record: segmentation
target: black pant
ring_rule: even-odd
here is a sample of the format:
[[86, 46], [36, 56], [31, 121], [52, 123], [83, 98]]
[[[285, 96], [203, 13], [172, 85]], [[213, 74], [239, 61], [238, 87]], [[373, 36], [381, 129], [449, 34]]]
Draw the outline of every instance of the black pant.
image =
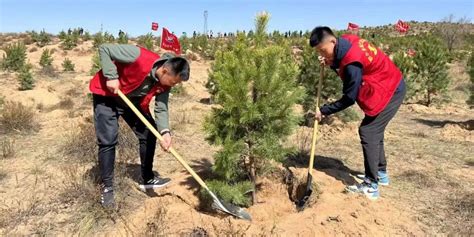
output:
[[373, 181], [378, 181], [378, 171], [386, 171], [387, 163], [384, 150], [384, 132], [386, 127], [392, 118], [394, 117], [403, 101], [406, 91], [404, 81], [399, 87], [384, 110], [379, 114], [375, 116], [365, 116], [359, 128], [359, 133], [363, 150], [364, 159], [365, 175], [368, 178]]
[[[94, 118], [96, 135], [98, 143], [98, 153], [99, 165], [102, 182], [105, 187], [113, 187], [113, 176], [115, 156], [115, 148], [117, 141], [119, 127], [118, 120], [120, 115], [134, 132], [139, 141], [139, 150], [141, 162], [141, 168], [142, 178], [146, 181], [154, 177], [152, 169], [156, 143], [156, 138], [151, 132], [139, 119], [127, 105], [118, 97], [108, 97], [97, 95], [93, 95]], [[150, 114], [141, 112], [152, 125], [156, 126], [154, 121]], [[132, 100], [136, 107], [140, 109], [139, 100]]]

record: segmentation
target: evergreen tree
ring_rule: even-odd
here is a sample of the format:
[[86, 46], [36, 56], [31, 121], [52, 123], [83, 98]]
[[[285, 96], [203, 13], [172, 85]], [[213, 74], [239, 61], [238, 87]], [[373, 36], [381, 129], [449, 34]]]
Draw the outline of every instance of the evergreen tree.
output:
[[137, 44], [149, 50], [153, 50], [154, 40], [153, 42], [153, 37], [152, 33], [148, 33], [148, 34], [139, 37]]
[[26, 47], [23, 42], [18, 42], [6, 46], [1, 49], [6, 52], [3, 56], [3, 59], [1, 63], [2, 68], [6, 70], [10, 70], [19, 72], [25, 66], [26, 62]]
[[79, 38], [80, 37], [76, 34], [67, 34], [64, 39], [61, 45], [63, 49], [68, 50], [70, 50], [77, 46]]
[[189, 39], [184, 33], [179, 39], [179, 40], [182, 50], [183, 53], [187, 51], [190, 47], [190, 43], [191, 39]]
[[471, 55], [467, 66], [471, 82], [470, 89], [470, 97], [468, 101], [468, 103], [470, 106], [474, 106], [474, 58], [472, 53], [471, 51]]
[[82, 36], [83, 41], [86, 41], [91, 40], [92, 37], [91, 36], [89, 32], [87, 31], [85, 31]]
[[31, 71], [30, 71], [32, 66], [28, 64], [22, 67], [19, 74], [18, 75], [18, 79], [20, 83], [19, 91], [20, 90], [30, 90], [34, 88], [35, 84], [34, 78], [33, 77]]
[[406, 99], [409, 100], [415, 98], [419, 94], [421, 90], [421, 86], [414, 74], [415, 63], [413, 59], [413, 58], [408, 55], [403, 51], [399, 51], [393, 55], [393, 62], [395, 63], [402, 73], [405, 80], [407, 93], [406, 91]]
[[218, 88], [214, 96], [216, 104], [221, 105], [213, 109], [212, 113], [206, 120], [205, 126], [209, 141], [213, 144], [221, 145], [222, 149], [215, 155], [215, 162], [213, 169], [218, 181], [210, 182], [217, 184], [210, 187], [218, 193], [226, 192], [224, 200], [238, 204], [234, 201], [243, 195], [247, 182], [251, 182], [252, 194], [252, 203], [256, 202], [256, 185], [258, 178], [268, 166], [268, 160], [283, 161], [289, 149], [282, 146], [282, 141], [290, 134], [297, 124], [299, 119], [293, 112], [293, 107], [302, 97], [302, 90], [298, 88], [296, 83], [297, 67], [294, 63], [288, 50], [282, 46], [266, 44], [267, 38], [266, 29], [270, 16], [264, 12], [256, 17], [255, 37], [250, 46], [241, 40], [237, 42], [234, 48], [228, 51], [219, 53], [214, 69], [210, 74]]
[[90, 75], [94, 75], [101, 69], [100, 58], [98, 52], [94, 54], [92, 58], [92, 66], [89, 73]]
[[128, 44], [129, 39], [128, 34], [124, 33], [122, 34], [120, 34], [118, 40], [116, 41], [120, 44]]
[[58, 35], [58, 37], [60, 40], [64, 40], [65, 39], [67, 35], [65, 31], [63, 30], [61, 30]]
[[[310, 127], [314, 121], [314, 114], [316, 97], [318, 80], [320, 79], [320, 72], [321, 66], [316, 51], [308, 45], [307, 40], [305, 40], [303, 48], [303, 56], [298, 77], [298, 84], [304, 87], [306, 91], [306, 94], [303, 101], [303, 109], [305, 113], [305, 124]], [[321, 93], [321, 105], [339, 99], [342, 95], [342, 81], [336, 73], [331, 70], [326, 70], [324, 74], [325, 76]], [[356, 111], [352, 108], [348, 108], [334, 115], [344, 122], [349, 122], [360, 119]], [[293, 40], [301, 40], [301, 38], [296, 38]]]
[[62, 64], [63, 70], [65, 72], [71, 72], [75, 71], [75, 66], [69, 58], [65, 58]]
[[50, 41], [51, 43], [51, 37], [44, 29], [38, 34], [37, 32], [33, 31], [32, 30], [31, 35], [33, 42], [37, 42], [36, 43], [39, 47], [43, 47], [47, 45]]
[[[97, 32], [93, 37], [93, 46], [94, 48], [98, 48], [101, 45], [105, 43], [114, 43], [115, 41], [115, 39], [112, 34], [111, 34], [107, 32], [103, 33], [101, 32]], [[88, 35], [88, 32], [86, 32], [85, 36]]]
[[[303, 59], [300, 65], [300, 72], [298, 76], [298, 83], [304, 87], [306, 91], [306, 95], [303, 102], [303, 107], [305, 112], [311, 110], [315, 110], [314, 105], [316, 94], [316, 86], [320, 77], [320, 69], [321, 65], [318, 59], [318, 55], [314, 49], [310, 47], [308, 43], [306, 43], [303, 49]], [[321, 93], [322, 104], [330, 99], [339, 99], [342, 94], [342, 82], [336, 73], [326, 70], [325, 75], [323, 86]]]
[[104, 38], [106, 42], [113, 43], [115, 42], [115, 38], [111, 33], [107, 32], [104, 33]]
[[93, 47], [95, 48], [97, 48], [101, 45], [105, 43], [106, 43], [106, 41], [103, 34], [101, 33], [103, 32], [96, 32], [98, 33], [94, 34], [93, 39]]
[[424, 103], [428, 106], [432, 104], [434, 95], [443, 95], [449, 85], [448, 68], [447, 64], [448, 56], [447, 51], [439, 40], [435, 38], [427, 38], [421, 42], [417, 49], [417, 52], [413, 59], [416, 66], [414, 69], [414, 75], [420, 87], [421, 92], [424, 97]]
[[48, 49], [44, 49], [41, 55], [40, 62], [39, 60], [39, 65], [43, 68], [52, 67], [53, 58], [52, 57], [52, 51]]

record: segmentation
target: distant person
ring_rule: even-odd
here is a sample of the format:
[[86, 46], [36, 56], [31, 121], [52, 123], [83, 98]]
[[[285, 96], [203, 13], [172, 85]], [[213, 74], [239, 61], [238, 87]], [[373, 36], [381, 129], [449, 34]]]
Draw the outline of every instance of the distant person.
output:
[[367, 41], [355, 35], [348, 34], [336, 37], [330, 27], [317, 27], [312, 31], [309, 42], [311, 47], [319, 53], [322, 65], [328, 66], [336, 72], [342, 80], [343, 86], [343, 94], [342, 98], [332, 103], [324, 105], [316, 112], [316, 119], [320, 121], [324, 117], [343, 110], [357, 102], [360, 108], [364, 111], [365, 115], [359, 128], [359, 134], [362, 146], [364, 159], [365, 175], [358, 176], [364, 181], [360, 184], [347, 186], [345, 191], [364, 194], [370, 199], [377, 199], [379, 195], [378, 185], [389, 185], [389, 180], [387, 169], [387, 163], [384, 150], [384, 136], [385, 128], [397, 112], [404, 99], [406, 91], [402, 73], [387, 55]]
[[[99, 54], [102, 70], [96, 73], [90, 82], [89, 87], [93, 95], [94, 122], [98, 145], [98, 158], [102, 185], [101, 204], [105, 207], [114, 206], [114, 197], [113, 176], [115, 157], [115, 150], [119, 128], [118, 118], [122, 117], [138, 138], [142, 180], [139, 186], [141, 190], [162, 187], [169, 183], [170, 179], [157, 176], [152, 172], [156, 143], [156, 137], [139, 119], [127, 105], [116, 95], [119, 89], [135, 104], [140, 111], [157, 129], [164, 139], [160, 144], [165, 151], [169, 150], [172, 142], [169, 124], [168, 107], [169, 90], [180, 82], [189, 80], [190, 66], [186, 59], [166, 54], [160, 56], [144, 48], [132, 45], [118, 44], [104, 44], [99, 47]], [[149, 103], [156, 94], [154, 111], [156, 120], [156, 125], [149, 109]]]

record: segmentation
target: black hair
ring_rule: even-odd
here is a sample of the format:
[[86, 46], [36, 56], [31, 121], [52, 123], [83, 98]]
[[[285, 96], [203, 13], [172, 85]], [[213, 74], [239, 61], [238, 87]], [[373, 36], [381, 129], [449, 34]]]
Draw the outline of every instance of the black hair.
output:
[[316, 27], [312, 30], [309, 42], [310, 46], [313, 47], [317, 46], [320, 42], [328, 36], [335, 36], [331, 29], [329, 27], [325, 26], [319, 26], [317, 27]]
[[170, 58], [162, 65], [165, 67], [171, 70], [171, 72], [180, 77], [182, 81], [187, 81], [189, 78], [190, 72], [190, 68], [189, 64], [187, 60], [181, 57], [172, 57], [174, 58]]

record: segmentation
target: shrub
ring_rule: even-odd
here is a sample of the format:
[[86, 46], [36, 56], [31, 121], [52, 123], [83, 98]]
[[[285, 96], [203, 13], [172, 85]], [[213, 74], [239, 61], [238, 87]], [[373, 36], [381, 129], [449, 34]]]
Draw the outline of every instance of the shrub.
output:
[[65, 72], [74, 72], [75, 70], [75, 64], [73, 64], [71, 60], [69, 58], [65, 58], [62, 64], [63, 70]]
[[2, 68], [6, 70], [10, 70], [19, 72], [25, 66], [26, 62], [26, 47], [23, 43], [17, 42], [19, 43], [10, 44], [3, 48], [4, 52], [5, 50], [5, 54], [3, 57], [2, 64]]

